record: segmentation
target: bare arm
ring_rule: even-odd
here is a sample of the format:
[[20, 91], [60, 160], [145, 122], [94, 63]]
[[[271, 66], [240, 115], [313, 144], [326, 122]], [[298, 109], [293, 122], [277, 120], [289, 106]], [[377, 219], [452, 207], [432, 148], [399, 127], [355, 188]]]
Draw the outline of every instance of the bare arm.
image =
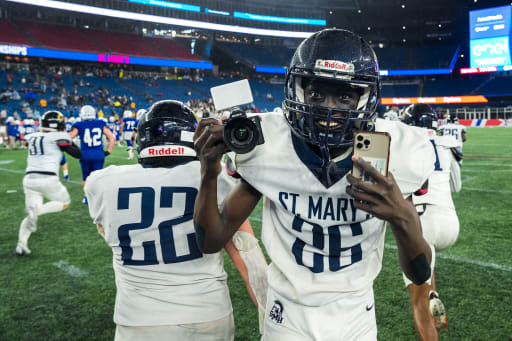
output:
[[430, 276], [431, 249], [423, 237], [419, 217], [412, 203], [412, 197], [404, 199], [391, 173], [386, 177], [382, 175], [368, 163], [353, 157], [354, 164], [361, 168], [375, 180], [374, 184], [367, 183], [350, 175], [346, 176], [351, 186], [347, 187], [347, 193], [356, 199], [355, 206], [381, 219], [389, 222], [397, 243], [401, 268], [408, 278], [416, 284], [423, 284]]
[[245, 181], [241, 182], [225, 199], [219, 213], [217, 198], [217, 177], [221, 170], [220, 160], [224, 152], [225, 148], [222, 138], [223, 127], [216, 119], [205, 119], [201, 120], [194, 136], [194, 144], [201, 163], [201, 182], [194, 209], [194, 224], [199, 246], [204, 253], [213, 253], [222, 249], [228, 242], [239, 227], [247, 218], [259, 201], [261, 194]]
[[109, 154], [111, 153], [115, 144], [115, 138], [114, 136], [108, 127], [104, 126], [103, 129], [103, 133], [107, 138], [109, 142], [108, 150]]
[[70, 138], [72, 139], [77, 136], [78, 132], [78, 129], [77, 128], [73, 128], [69, 133]]
[[99, 234], [103, 237], [105, 237], [104, 229], [102, 225], [101, 224], [97, 224], [97, 229]]

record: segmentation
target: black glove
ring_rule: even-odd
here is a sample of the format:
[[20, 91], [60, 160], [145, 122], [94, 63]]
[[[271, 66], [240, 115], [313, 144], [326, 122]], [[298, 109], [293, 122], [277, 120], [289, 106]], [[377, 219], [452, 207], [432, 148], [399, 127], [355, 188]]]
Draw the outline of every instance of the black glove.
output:
[[104, 151], [104, 153], [105, 157], [110, 155], [110, 152], [108, 151]]

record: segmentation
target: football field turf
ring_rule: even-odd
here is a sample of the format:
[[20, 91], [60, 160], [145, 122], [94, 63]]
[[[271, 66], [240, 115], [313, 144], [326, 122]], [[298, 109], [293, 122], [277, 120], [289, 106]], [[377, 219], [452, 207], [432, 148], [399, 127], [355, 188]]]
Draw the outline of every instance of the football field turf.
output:
[[[17, 242], [19, 224], [24, 216], [24, 197], [22, 183], [28, 150], [7, 151], [3, 148], [0, 152], [0, 316], [0, 340], [113, 340], [115, 326], [112, 320], [115, 295], [115, 286], [110, 249], [97, 232], [82, 201], [81, 177], [78, 161], [67, 155], [71, 180], [66, 184], [72, 199], [70, 208], [64, 212], [40, 217], [37, 232], [32, 235], [29, 244], [33, 254], [19, 258], [13, 253]], [[447, 309], [449, 328], [440, 333], [440, 340], [512, 340], [512, 128], [469, 128], [464, 149], [465, 158], [462, 170], [463, 184], [462, 192], [453, 195], [461, 227], [459, 237], [455, 245], [438, 255], [436, 263], [436, 277], [440, 296]], [[416, 340], [408, 294], [403, 285], [394, 238], [388, 228], [382, 270], [374, 285], [379, 340]], [[235, 268], [226, 255], [225, 268], [229, 275], [229, 284], [236, 325], [236, 341], [259, 340], [257, 313]], [[116, 146], [112, 155], [107, 158], [106, 165], [136, 163], [128, 160], [125, 149]], [[250, 217], [257, 236], [261, 230], [261, 204]]]

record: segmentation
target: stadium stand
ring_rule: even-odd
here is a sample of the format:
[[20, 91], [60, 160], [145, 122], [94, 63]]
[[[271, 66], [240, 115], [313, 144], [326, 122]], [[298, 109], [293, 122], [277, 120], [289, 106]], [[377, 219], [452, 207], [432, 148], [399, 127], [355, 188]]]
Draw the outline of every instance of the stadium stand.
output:
[[88, 38], [79, 29], [69, 26], [55, 25], [31, 22], [27, 21], [21, 21], [16, 23], [31, 36], [41, 45], [46, 48], [67, 50], [106, 53], [103, 49]]
[[384, 83], [381, 90], [382, 92], [382, 97], [419, 97], [419, 84], [400, 84]]
[[449, 46], [424, 47], [408, 48], [397, 47], [383, 48], [377, 48], [375, 49], [379, 62], [380, 68], [385, 70], [416, 69], [425, 69], [448, 68], [458, 47], [451, 45]]
[[168, 58], [168, 56], [163, 53], [156, 47], [155, 47], [144, 38], [140, 36], [132, 34], [115, 32], [109, 32], [91, 29], [88, 29], [83, 31], [85, 35], [92, 38], [111, 53], [116, 54], [138, 56], [160, 58]]
[[0, 43], [8, 43], [20, 45], [32, 46], [35, 44], [24, 34], [11, 22], [3, 18], [0, 22]]
[[161, 38], [154, 38], [144, 37], [144, 40], [160, 50], [166, 55], [174, 59], [192, 61], [199, 61], [203, 59], [192, 54], [186, 49], [178, 43], [173, 41], [169, 39]]

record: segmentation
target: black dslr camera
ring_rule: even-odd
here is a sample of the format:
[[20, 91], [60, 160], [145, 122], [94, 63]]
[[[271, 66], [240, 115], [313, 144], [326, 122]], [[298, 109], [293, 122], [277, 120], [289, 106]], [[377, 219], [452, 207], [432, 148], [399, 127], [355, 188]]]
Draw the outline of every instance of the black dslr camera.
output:
[[224, 129], [223, 136], [223, 140], [229, 150], [239, 154], [243, 154], [248, 153], [253, 150], [256, 146], [264, 143], [264, 139], [260, 123], [261, 118], [258, 116], [248, 117], [243, 110], [236, 110], [231, 113], [229, 118], [223, 121]]

